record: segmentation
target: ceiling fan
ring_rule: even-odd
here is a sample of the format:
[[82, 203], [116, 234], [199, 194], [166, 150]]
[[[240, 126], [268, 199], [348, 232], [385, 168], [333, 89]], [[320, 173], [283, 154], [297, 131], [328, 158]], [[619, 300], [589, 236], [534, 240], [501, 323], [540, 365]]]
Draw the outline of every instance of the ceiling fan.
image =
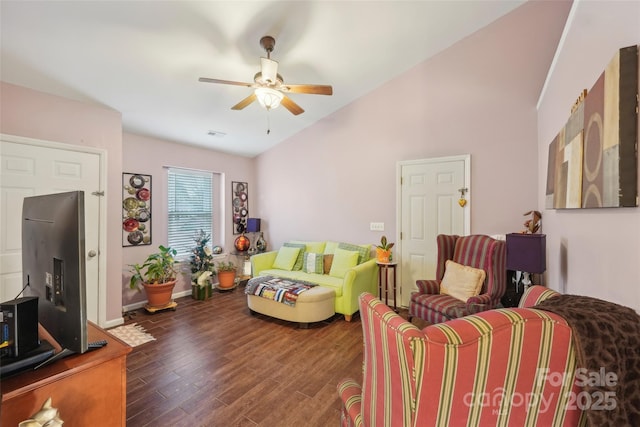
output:
[[267, 53], [267, 58], [261, 57], [261, 71], [255, 74], [254, 79], [254, 83], [250, 83], [216, 79], [201, 77], [198, 81], [203, 82], [233, 85], [250, 87], [255, 89], [253, 93], [232, 107], [233, 110], [241, 110], [257, 100], [262, 106], [268, 110], [274, 109], [281, 104], [294, 115], [302, 114], [304, 110], [290, 98], [285, 93], [298, 93], [309, 94], [332, 95], [332, 86], [326, 85], [298, 84], [285, 84], [281, 75], [277, 73], [278, 69], [278, 62], [269, 57], [274, 48], [275, 44], [275, 39], [270, 36], [265, 36], [260, 39], [260, 45]]

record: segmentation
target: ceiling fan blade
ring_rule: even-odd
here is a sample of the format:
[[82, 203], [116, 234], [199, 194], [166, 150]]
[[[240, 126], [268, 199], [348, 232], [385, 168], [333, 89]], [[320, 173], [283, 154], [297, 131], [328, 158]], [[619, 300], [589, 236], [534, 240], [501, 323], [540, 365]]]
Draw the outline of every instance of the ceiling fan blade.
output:
[[294, 93], [313, 94], [328, 95], [332, 95], [333, 91], [332, 86], [328, 85], [321, 85], [299, 84], [284, 84], [281, 89], [284, 91]]
[[201, 82], [215, 83], [233, 85], [250, 87], [254, 87], [254, 83], [249, 83], [233, 81], [216, 79], [202, 77], [198, 79]]
[[288, 97], [286, 95], [282, 97], [281, 104], [282, 105], [294, 115], [298, 115], [304, 112], [304, 111], [301, 107]]
[[267, 58], [261, 57], [261, 73], [262, 79], [266, 84], [272, 84], [276, 83], [277, 79], [278, 62]]
[[243, 109], [249, 105], [257, 99], [255, 93], [253, 93], [232, 107], [230, 108], [233, 110], [239, 110]]

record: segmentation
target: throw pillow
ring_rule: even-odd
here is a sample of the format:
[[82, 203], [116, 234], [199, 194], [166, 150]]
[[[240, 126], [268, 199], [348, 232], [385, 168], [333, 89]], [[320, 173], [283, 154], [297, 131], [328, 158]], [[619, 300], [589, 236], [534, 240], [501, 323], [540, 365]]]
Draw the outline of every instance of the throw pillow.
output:
[[279, 250], [273, 265], [273, 269], [279, 269], [289, 271], [291, 271], [297, 259], [298, 255], [300, 251], [300, 248], [283, 246]]
[[288, 247], [292, 247], [299, 248], [300, 250], [292, 270], [297, 271], [302, 269], [304, 258], [303, 260], [304, 253], [306, 249], [306, 245], [303, 243], [296, 243], [288, 242], [283, 244], [283, 246]]
[[366, 261], [370, 258], [371, 252], [371, 245], [359, 245], [347, 243], [339, 243], [338, 248], [350, 251], [355, 251], [359, 253], [358, 260], [358, 265]]
[[486, 272], [484, 270], [462, 265], [447, 259], [445, 266], [445, 273], [440, 286], [440, 294], [450, 295], [455, 298], [466, 302], [468, 298], [479, 294], [486, 276]]
[[333, 260], [333, 254], [324, 254], [323, 270], [323, 274], [327, 274], [327, 276], [330, 272]]
[[323, 254], [319, 253], [305, 252], [304, 255], [303, 271], [307, 273], [323, 274]]
[[358, 259], [359, 253], [355, 251], [350, 251], [338, 248], [335, 251], [331, 268], [329, 275], [334, 277], [343, 278], [346, 273], [349, 269], [358, 265]]

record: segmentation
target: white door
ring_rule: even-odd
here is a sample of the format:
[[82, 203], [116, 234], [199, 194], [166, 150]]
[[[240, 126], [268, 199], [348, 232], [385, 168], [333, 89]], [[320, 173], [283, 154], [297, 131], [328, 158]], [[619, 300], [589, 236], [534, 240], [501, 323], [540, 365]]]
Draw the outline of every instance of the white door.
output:
[[3, 135], [0, 147], [0, 300], [5, 301], [15, 298], [23, 288], [21, 248], [21, 222], [23, 197], [77, 190], [83, 190], [85, 194], [85, 227], [87, 302], [87, 319], [100, 325], [99, 309], [106, 310], [106, 301], [101, 305], [99, 283], [105, 283], [99, 279], [99, 229], [101, 197], [93, 193], [100, 191], [101, 155], [94, 152], [78, 151], [70, 146]]
[[[398, 171], [400, 184], [398, 214], [400, 235], [398, 239], [399, 268], [398, 281], [400, 285], [401, 305], [405, 307], [409, 305], [411, 293], [416, 290], [415, 281], [419, 279], [435, 279], [437, 255], [436, 238], [438, 234], [453, 234], [464, 235], [469, 233], [470, 227], [469, 198], [470, 176], [470, 155], [412, 161], [399, 162]], [[466, 205], [460, 207], [461, 189], [465, 192]]]

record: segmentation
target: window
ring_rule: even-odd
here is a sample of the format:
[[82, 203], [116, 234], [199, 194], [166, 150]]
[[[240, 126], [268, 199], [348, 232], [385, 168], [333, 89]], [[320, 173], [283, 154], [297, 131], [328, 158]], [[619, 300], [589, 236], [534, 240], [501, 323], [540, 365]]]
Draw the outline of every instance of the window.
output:
[[212, 236], [211, 242], [219, 240], [214, 237], [213, 197], [214, 191], [214, 173], [186, 169], [168, 168], [168, 175], [168, 245], [177, 251], [177, 257], [187, 256], [195, 244], [194, 237], [199, 230], [203, 230]]

